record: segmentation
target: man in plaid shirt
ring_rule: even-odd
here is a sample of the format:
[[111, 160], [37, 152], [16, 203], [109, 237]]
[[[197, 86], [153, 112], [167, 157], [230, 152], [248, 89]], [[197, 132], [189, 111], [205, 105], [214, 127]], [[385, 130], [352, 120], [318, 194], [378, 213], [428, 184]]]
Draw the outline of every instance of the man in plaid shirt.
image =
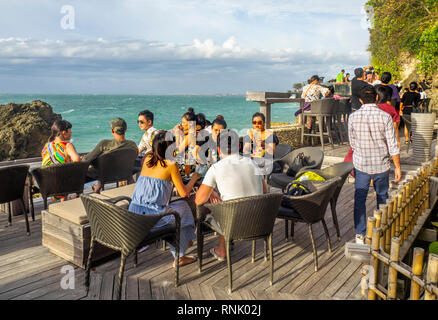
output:
[[353, 162], [355, 173], [355, 187], [354, 222], [356, 234], [356, 243], [363, 243], [363, 238], [366, 233], [366, 207], [365, 205], [371, 179], [373, 180], [373, 184], [377, 195], [377, 206], [385, 203], [388, 197], [390, 165], [390, 158], [392, 157], [395, 167], [395, 184], [401, 180], [400, 156], [393, 123], [391, 116], [387, 113], [381, 110], [376, 104], [378, 98], [375, 88], [370, 85], [361, 89], [361, 108], [350, 115], [348, 124], [349, 138], [350, 144], [353, 150]]

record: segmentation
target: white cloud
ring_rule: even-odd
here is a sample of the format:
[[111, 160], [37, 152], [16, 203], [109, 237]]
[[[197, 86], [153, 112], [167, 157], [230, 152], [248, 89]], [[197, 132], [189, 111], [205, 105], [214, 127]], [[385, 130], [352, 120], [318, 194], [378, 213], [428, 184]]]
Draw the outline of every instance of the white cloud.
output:
[[35, 59], [39, 58], [78, 59], [126, 61], [202, 60], [256, 61], [268, 63], [307, 63], [352, 62], [359, 62], [368, 56], [366, 52], [353, 51], [343, 54], [335, 53], [327, 50], [312, 50], [308, 51], [303, 49], [288, 48], [273, 50], [265, 50], [253, 48], [244, 48], [240, 47], [235, 37], [231, 36], [222, 44], [216, 44], [211, 38], [203, 41], [196, 39], [190, 44], [163, 43], [137, 40], [107, 40], [100, 38], [93, 40], [72, 41], [44, 40], [14, 38], [0, 39], [0, 58], [15, 59]]

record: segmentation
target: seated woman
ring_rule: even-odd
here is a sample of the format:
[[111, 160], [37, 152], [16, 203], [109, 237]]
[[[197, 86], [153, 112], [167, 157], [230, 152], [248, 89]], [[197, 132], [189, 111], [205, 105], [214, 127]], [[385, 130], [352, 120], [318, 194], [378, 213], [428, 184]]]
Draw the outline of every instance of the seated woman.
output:
[[[48, 141], [44, 146], [41, 153], [42, 159], [42, 166], [49, 166], [58, 164], [62, 164], [72, 162], [76, 162], [80, 161], [80, 156], [77, 152], [73, 144], [68, 141], [71, 139], [72, 132], [71, 130], [72, 126], [71, 123], [65, 120], [56, 120], [53, 124], [51, 128], [51, 135]], [[63, 201], [68, 197], [64, 196], [57, 196], [55, 197], [51, 197], [52, 202], [53, 201], [59, 200]]]
[[204, 156], [200, 154], [199, 153], [200, 148], [204, 145], [209, 143], [210, 138], [211, 134], [206, 130], [207, 122], [207, 121], [204, 114], [200, 113], [196, 115], [196, 144], [192, 151], [192, 155], [198, 164], [205, 165], [206, 163], [205, 158], [205, 154]]
[[[303, 108], [304, 109], [300, 109], [295, 113], [295, 117], [299, 116], [299, 125], [302, 125], [303, 117], [302, 113], [311, 109], [311, 102], [321, 99], [321, 97], [325, 97], [330, 94], [330, 90], [327, 88], [319, 85], [320, 79], [318, 75], [313, 75], [308, 81], [309, 84], [303, 88], [301, 99], [302, 97], [305, 101]], [[311, 124], [311, 119], [309, 116], [309, 121], [306, 127], [310, 128]]]
[[[195, 238], [195, 232], [194, 219], [190, 208], [185, 200], [180, 200], [169, 203], [172, 191], [174, 185], [181, 197], [188, 197], [196, 182], [200, 177], [198, 173], [194, 172], [189, 183], [184, 186], [176, 163], [165, 159], [167, 149], [172, 143], [172, 141], [166, 141], [166, 131], [159, 131], [155, 136], [152, 143], [152, 151], [146, 154], [141, 173], [136, 183], [132, 197], [132, 201], [128, 210], [138, 214], [159, 214], [164, 212], [167, 206], [175, 210], [181, 216], [180, 250], [179, 265], [182, 266], [197, 261], [194, 257], [185, 256], [185, 251], [190, 247], [192, 242]], [[157, 229], [175, 223], [173, 216], [165, 216], [152, 228]], [[175, 257], [175, 249], [171, 245], [171, 252]]]
[[187, 112], [183, 114], [181, 119], [181, 123], [177, 124], [173, 129], [175, 134], [176, 139], [177, 151], [180, 154], [185, 152], [189, 146], [189, 142], [193, 143], [193, 141], [189, 141], [190, 135], [189, 133], [195, 134], [196, 126], [196, 116], [193, 108], [189, 108]]
[[253, 129], [248, 130], [248, 135], [243, 138], [243, 154], [248, 155], [256, 161], [258, 165], [262, 167], [263, 158], [268, 158], [272, 160], [275, 152], [275, 148], [279, 143], [277, 136], [270, 130], [265, 129], [265, 117], [263, 113], [258, 112], [253, 115], [252, 119]]

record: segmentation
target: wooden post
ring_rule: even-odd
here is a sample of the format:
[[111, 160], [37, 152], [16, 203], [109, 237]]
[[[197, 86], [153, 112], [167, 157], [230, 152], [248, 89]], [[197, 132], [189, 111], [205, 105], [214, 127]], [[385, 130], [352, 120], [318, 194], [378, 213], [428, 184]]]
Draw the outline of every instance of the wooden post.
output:
[[392, 217], [391, 234], [391, 239], [396, 236], [397, 230], [397, 214], [398, 202], [398, 198], [399, 197], [395, 196], [393, 198], [393, 212]]
[[377, 228], [381, 228], [382, 211], [380, 210], [375, 210], [374, 212], [374, 216], [376, 219], [376, 223], [375, 227]]
[[[372, 233], [372, 242], [371, 247], [372, 251], [380, 252], [379, 251], [380, 238], [381, 232], [381, 228], [373, 228]], [[372, 280], [370, 277], [370, 280], [374, 286], [377, 286], [378, 272], [379, 260], [375, 256], [371, 255], [371, 259], [370, 264], [374, 271], [372, 274]], [[369, 288], [368, 293], [368, 300], [376, 300], [376, 292]]]
[[[381, 228], [387, 227], [388, 223], [387, 219], [388, 211], [388, 207], [386, 203], [385, 205], [381, 205], [382, 216], [381, 219]], [[387, 228], [386, 231], [381, 235], [381, 239], [380, 246], [386, 253], [386, 245], [387, 235], [389, 235], [389, 231]]]
[[270, 129], [271, 127], [271, 104], [266, 103], [264, 102], [260, 102], [260, 112], [264, 114], [265, 116], [265, 127], [266, 129]]
[[385, 252], [389, 253], [390, 251], [391, 239], [393, 235], [392, 233], [393, 227], [393, 220], [392, 222], [393, 216], [393, 209], [394, 201], [388, 199], [387, 202], [387, 214], [388, 212], [387, 220], [388, 228], [387, 232], [385, 236]]
[[429, 171], [426, 180], [426, 209], [431, 209], [430, 206], [430, 169]]
[[[397, 270], [394, 268], [390, 266], [389, 270], [388, 279], [388, 300], [394, 300], [396, 299], [397, 287]], [[399, 257], [400, 248], [400, 244], [401, 242], [399, 238], [395, 237], [392, 240], [390, 257], [390, 261], [394, 263], [398, 263]]]
[[[428, 266], [427, 271], [426, 278], [426, 282], [429, 284], [436, 286], [438, 285], [438, 255], [433, 254], [429, 254]], [[436, 295], [426, 290], [425, 293], [425, 300], [435, 300], [437, 299]]]
[[376, 218], [374, 217], [368, 217], [367, 224], [366, 236], [365, 240], [365, 244], [367, 244], [371, 245], [371, 242], [373, 230], [375, 228], [376, 224]]
[[406, 209], [407, 213], [406, 214], [408, 228], [407, 232], [408, 236], [411, 234], [413, 218], [413, 213], [411, 209], [412, 207], [412, 181], [410, 178], [407, 182], [406, 187], [407, 192], [406, 197], [407, 204]]
[[402, 229], [403, 231], [403, 220], [401, 216], [402, 216], [403, 202], [403, 195], [402, 190], [399, 190], [398, 197], [397, 206], [397, 210], [396, 229], [396, 237], [399, 237], [401, 241], [401, 243], [403, 243], [402, 234], [403, 234]]
[[406, 184], [406, 185], [404, 188], [403, 201], [404, 205], [403, 216], [405, 229], [404, 230], [404, 234], [403, 236], [405, 240], [408, 238], [409, 234], [409, 195], [410, 197], [409, 190], [410, 190], [408, 184]]
[[[413, 275], [420, 277], [422, 276], [424, 257], [424, 249], [416, 247], [415, 249], [414, 247], [413, 260], [412, 271]], [[420, 285], [414, 281], [411, 281], [411, 285], [410, 300], [419, 300], [420, 298]]]

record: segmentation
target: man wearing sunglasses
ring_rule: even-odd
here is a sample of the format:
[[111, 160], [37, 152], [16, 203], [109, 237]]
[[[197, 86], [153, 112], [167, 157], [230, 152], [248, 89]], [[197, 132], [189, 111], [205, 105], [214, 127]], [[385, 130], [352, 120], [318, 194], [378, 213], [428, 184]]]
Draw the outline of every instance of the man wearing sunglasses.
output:
[[155, 135], [158, 131], [158, 129], [154, 128], [153, 125], [154, 116], [152, 112], [148, 110], [144, 110], [139, 113], [137, 122], [141, 130], [145, 131], [138, 146], [139, 153], [146, 153], [152, 150], [152, 142]]

